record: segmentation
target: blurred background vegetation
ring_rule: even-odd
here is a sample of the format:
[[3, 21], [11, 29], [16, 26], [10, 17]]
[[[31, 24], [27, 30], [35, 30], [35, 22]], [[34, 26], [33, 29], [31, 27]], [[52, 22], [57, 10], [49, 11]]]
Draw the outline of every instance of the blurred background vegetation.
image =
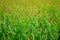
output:
[[0, 0], [0, 40], [60, 40], [59, 35], [60, 37], [60, 0]]

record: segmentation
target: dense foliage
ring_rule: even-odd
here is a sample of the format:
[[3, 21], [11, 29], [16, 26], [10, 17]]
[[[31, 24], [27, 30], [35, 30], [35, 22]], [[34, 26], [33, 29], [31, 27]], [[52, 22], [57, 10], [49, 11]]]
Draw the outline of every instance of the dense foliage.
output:
[[60, 37], [60, 1], [58, 0], [53, 0], [55, 1], [51, 0], [0, 0], [0, 40], [60, 40], [59, 35]]

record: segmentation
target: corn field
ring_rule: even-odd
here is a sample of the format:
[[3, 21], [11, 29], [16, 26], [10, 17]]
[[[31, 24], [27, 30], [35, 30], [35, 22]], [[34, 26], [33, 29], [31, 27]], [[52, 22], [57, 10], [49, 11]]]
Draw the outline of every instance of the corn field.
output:
[[0, 40], [60, 40], [60, 0], [0, 0]]

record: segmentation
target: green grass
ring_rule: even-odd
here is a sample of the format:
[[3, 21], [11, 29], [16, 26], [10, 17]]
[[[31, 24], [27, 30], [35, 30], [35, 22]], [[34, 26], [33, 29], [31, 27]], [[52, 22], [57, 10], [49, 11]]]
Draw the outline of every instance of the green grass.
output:
[[49, 0], [24, 0], [26, 1], [22, 0], [12, 0], [14, 1], [10, 0], [8, 0], [4, 1], [6, 0], [1, 0], [0, 3], [0, 40], [60, 40], [59, 38], [60, 34], [59, 30], [60, 32], [60, 4], [59, 6], [60, 2], [59, 0], [53, 0], [55, 1]]

